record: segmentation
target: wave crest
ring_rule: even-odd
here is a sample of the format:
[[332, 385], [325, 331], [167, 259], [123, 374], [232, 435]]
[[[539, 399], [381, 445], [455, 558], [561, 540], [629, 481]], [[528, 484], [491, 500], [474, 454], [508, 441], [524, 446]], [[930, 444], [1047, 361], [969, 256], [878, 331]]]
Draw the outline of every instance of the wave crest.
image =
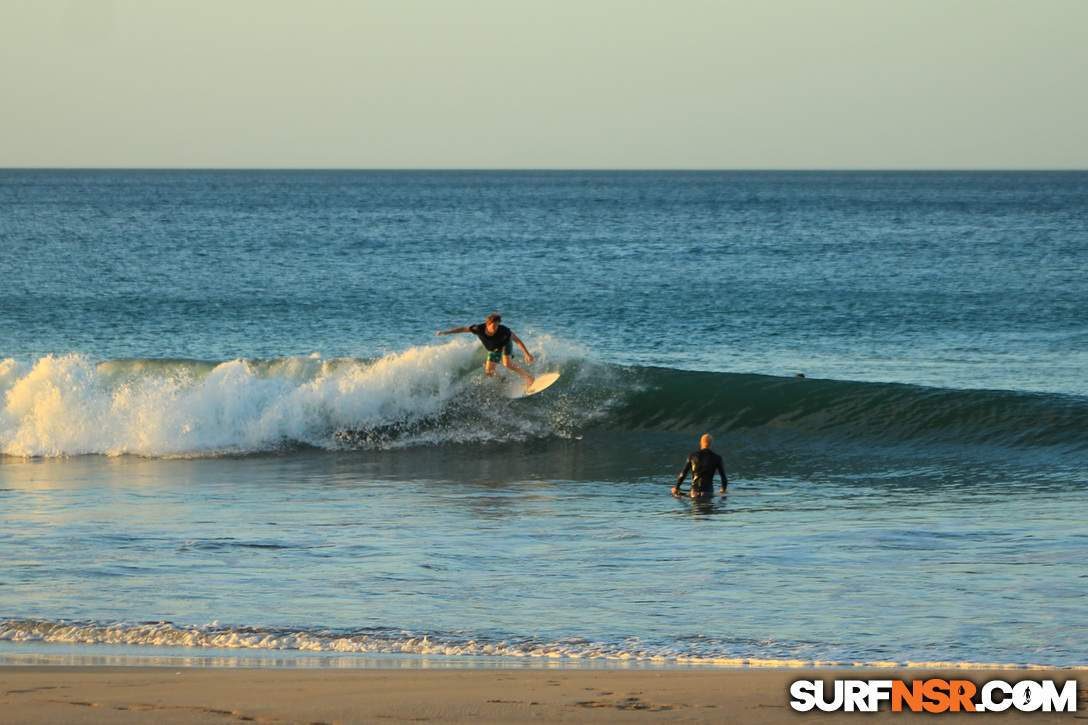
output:
[[96, 364], [79, 355], [43, 358], [32, 365], [0, 360], [0, 454], [41, 458], [88, 454], [180, 457], [252, 454], [302, 446], [330, 450], [399, 448], [456, 443], [519, 441], [597, 431], [627, 435], [649, 431], [691, 437], [710, 431], [741, 439], [772, 439], [775, 445], [800, 441], [924, 446], [975, 445], [1068, 450], [1079, 455], [1088, 448], [1088, 400], [1075, 396], [1005, 391], [935, 389], [911, 385], [786, 378], [746, 374], [691, 372], [657, 368], [630, 368], [589, 362], [580, 351], [548, 337], [539, 342], [535, 371], [562, 370], [563, 378], [545, 395], [510, 401], [502, 384], [481, 374], [483, 355], [478, 345], [466, 340], [414, 348], [374, 360], [324, 359], [317, 356], [215, 363], [184, 360], [116, 360]]
[[[0, 361], [0, 452], [12, 456], [43, 457], [91, 454], [163, 457], [247, 454], [300, 445], [323, 448], [407, 446], [416, 444], [516, 438], [557, 432], [553, 421], [537, 407], [507, 400], [499, 384], [478, 374], [482, 361], [478, 346], [462, 340], [443, 345], [418, 347], [374, 360], [324, 359], [317, 356], [260, 361], [240, 360], [218, 363], [182, 360], [115, 360], [96, 364], [79, 355], [48, 356], [27, 367], [12, 360]], [[537, 371], [561, 363], [568, 352], [556, 343], [551, 355], [541, 353]], [[569, 413], [569, 397], [551, 396], [564, 401]]]
[[1088, 419], [1088, 399], [1065, 395], [994, 390], [953, 390], [892, 383], [873, 383], [652, 369], [646, 371], [643, 392], [636, 394], [610, 423], [628, 430], [668, 430], [692, 434], [713, 430], [735, 433], [887, 443], [942, 445], [993, 445], [1019, 447], [1053, 446], [1079, 450], [1088, 449], [1088, 434], [1082, 422]]

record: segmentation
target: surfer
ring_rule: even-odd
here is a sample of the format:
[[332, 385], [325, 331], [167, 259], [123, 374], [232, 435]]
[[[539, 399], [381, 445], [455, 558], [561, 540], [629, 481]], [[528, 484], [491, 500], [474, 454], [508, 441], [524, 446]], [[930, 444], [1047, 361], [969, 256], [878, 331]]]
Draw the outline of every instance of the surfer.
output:
[[522, 350], [528, 363], [533, 362], [533, 357], [519, 338], [507, 327], [501, 324], [502, 318], [500, 314], [492, 313], [483, 324], [460, 327], [437, 332], [439, 336], [466, 332], [475, 334], [488, 352], [485, 371], [488, 376], [496, 376], [496, 364], [501, 360], [505, 367], [525, 377], [527, 386], [532, 384], [535, 378], [513, 361], [513, 344], [516, 343]]
[[727, 481], [722, 457], [711, 450], [714, 441], [711, 435], [707, 434], [702, 436], [699, 450], [689, 455], [672, 491], [673, 495], [681, 495], [680, 487], [689, 472], [693, 475], [690, 496], [694, 498], [711, 496], [713, 492], [713, 480], [715, 473], [720, 474], [722, 483], [720, 493], [726, 493]]

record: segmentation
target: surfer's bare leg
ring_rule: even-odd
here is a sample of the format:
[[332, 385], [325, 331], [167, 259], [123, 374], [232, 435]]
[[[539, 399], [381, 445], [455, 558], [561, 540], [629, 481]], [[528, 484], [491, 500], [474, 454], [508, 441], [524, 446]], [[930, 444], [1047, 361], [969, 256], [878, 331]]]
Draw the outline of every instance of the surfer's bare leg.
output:
[[527, 386], [532, 384], [535, 378], [515, 363], [513, 362], [513, 358], [508, 355], [503, 355], [503, 363], [505, 367], [523, 376], [526, 380]]
[[485, 362], [485, 372], [487, 376], [494, 377], [498, 377], [502, 380], [502, 376], [497, 374], [496, 366], [496, 362], [490, 359]]

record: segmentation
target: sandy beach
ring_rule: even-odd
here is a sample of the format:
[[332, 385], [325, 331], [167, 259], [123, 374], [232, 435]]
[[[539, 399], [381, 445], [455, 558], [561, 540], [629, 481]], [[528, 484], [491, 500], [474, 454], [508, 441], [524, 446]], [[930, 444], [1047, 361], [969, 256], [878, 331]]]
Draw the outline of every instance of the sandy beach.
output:
[[[187, 724], [247, 722], [350, 725], [355, 723], [482, 722], [508, 723], [553, 722], [576, 723], [680, 722], [691, 723], [771, 723], [795, 721], [842, 722], [858, 720], [901, 723], [932, 721], [933, 713], [889, 712], [886, 703], [880, 713], [797, 713], [790, 708], [789, 685], [797, 679], [967, 679], [979, 684], [996, 678], [1011, 683], [1024, 679], [1078, 680], [1077, 713], [1006, 712], [999, 715], [1001, 723], [1071, 722], [1084, 719], [1088, 673], [1081, 671], [964, 671], [878, 670], [874, 671], [734, 670], [574, 670], [506, 669], [436, 670], [338, 670], [11, 666], [0, 668], [0, 721], [7, 725], [78, 724]], [[973, 713], [948, 713], [941, 718], [984, 721]]]

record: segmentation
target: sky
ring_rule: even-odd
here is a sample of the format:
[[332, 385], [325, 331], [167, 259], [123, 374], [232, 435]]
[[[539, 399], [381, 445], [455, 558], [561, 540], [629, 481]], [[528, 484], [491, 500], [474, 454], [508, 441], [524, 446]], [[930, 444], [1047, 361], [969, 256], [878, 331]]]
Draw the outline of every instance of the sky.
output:
[[1088, 0], [0, 0], [0, 167], [472, 169], [1088, 169]]

